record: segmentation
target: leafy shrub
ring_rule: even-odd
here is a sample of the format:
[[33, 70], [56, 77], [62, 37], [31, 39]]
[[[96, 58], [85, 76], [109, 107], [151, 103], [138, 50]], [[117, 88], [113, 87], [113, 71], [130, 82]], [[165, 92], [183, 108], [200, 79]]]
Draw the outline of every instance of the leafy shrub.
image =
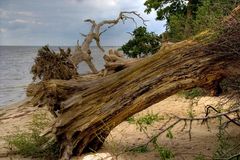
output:
[[238, 160], [240, 156], [240, 151], [239, 153], [240, 148], [240, 144], [239, 137], [231, 137], [231, 135], [223, 128], [223, 124], [225, 123], [222, 118], [219, 118], [219, 129], [217, 134], [218, 142], [217, 148], [213, 156], [215, 160], [216, 159], [225, 159], [234, 160]]
[[200, 154], [199, 154], [193, 158], [195, 159], [193, 160], [205, 160], [206, 159], [204, 155]]
[[154, 138], [152, 142], [156, 151], [158, 152], [162, 160], [170, 160], [174, 158], [174, 156], [173, 152], [169, 149], [158, 144], [157, 142], [157, 138], [158, 137]]
[[40, 136], [40, 134], [45, 127], [46, 127], [49, 122], [49, 120], [46, 116], [46, 114], [36, 114], [33, 119], [31, 123], [29, 125], [29, 131], [19, 132], [13, 134], [6, 137], [5, 139], [8, 143], [11, 150], [15, 151], [18, 154], [22, 155], [26, 157], [30, 157], [37, 158], [37, 157], [45, 159], [57, 159], [57, 156], [59, 152], [59, 146], [54, 142], [49, 142], [50, 138], [42, 136]]
[[127, 119], [126, 121], [130, 124], [134, 124], [135, 122], [135, 120], [133, 116], [132, 116], [128, 118]]
[[160, 47], [160, 41], [161, 37], [152, 32], [151, 33], [147, 32], [147, 31], [146, 27], [141, 27], [143, 26], [136, 28], [133, 32], [132, 36], [134, 37], [121, 47], [121, 48], [126, 55], [133, 58], [142, 57], [147, 55], [156, 53]]
[[151, 125], [155, 122], [161, 120], [163, 120], [163, 117], [159, 116], [158, 114], [148, 113], [146, 115], [141, 117], [136, 120], [136, 123], [140, 125]]
[[147, 113], [146, 115], [138, 118], [131, 117], [127, 119], [128, 123], [132, 124], [136, 124], [138, 129], [141, 131], [143, 131], [147, 130], [147, 128], [148, 126], [153, 124], [154, 122], [159, 121], [164, 119], [164, 117], [158, 115], [158, 112], [157, 114], [151, 113]]
[[204, 89], [198, 87], [194, 88], [190, 90], [185, 90], [178, 93], [187, 99], [194, 99], [196, 97], [200, 97], [206, 95], [207, 93]]
[[144, 153], [148, 152], [149, 151], [147, 147], [147, 145], [143, 145], [141, 146], [140, 146], [130, 149], [131, 152]]

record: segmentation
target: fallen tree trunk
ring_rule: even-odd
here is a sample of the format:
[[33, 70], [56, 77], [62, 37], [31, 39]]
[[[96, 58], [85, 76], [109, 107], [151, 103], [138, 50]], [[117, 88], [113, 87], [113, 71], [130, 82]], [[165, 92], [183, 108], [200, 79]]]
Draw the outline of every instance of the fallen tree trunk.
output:
[[73, 155], [77, 155], [89, 150], [95, 150], [99, 149], [112, 129], [127, 118], [181, 90], [192, 88], [198, 86], [210, 88], [218, 81], [224, 77], [236, 75], [240, 75], [240, 71], [239, 67], [240, 63], [240, 26], [239, 21], [226, 28], [218, 34], [209, 32], [201, 34], [193, 39], [174, 44], [161, 50], [160, 52], [152, 56], [143, 59], [123, 70], [105, 77], [96, 77], [88, 79], [81, 79], [65, 81], [63, 80], [54, 80], [43, 83], [43, 89], [38, 91], [33, 99], [36, 104], [48, 104], [53, 111], [58, 111], [57, 117], [50, 131], [56, 136], [57, 141], [61, 146], [61, 159], [68, 159]]

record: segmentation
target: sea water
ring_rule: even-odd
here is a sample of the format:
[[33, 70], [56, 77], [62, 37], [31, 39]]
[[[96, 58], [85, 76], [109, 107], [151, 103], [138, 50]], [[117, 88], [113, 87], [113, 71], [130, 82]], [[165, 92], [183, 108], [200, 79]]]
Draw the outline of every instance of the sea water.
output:
[[[42, 47], [38, 46], [0, 46], [0, 107], [22, 100], [26, 97], [26, 88], [28, 84], [32, 82], [32, 76], [30, 72], [32, 66], [34, 62], [34, 58], [36, 57], [38, 49]], [[97, 69], [100, 70], [104, 67], [103, 52], [102, 54], [97, 47], [91, 47], [93, 62]], [[83, 62], [79, 64], [78, 69], [79, 73], [86, 73], [90, 72], [89, 67]], [[116, 49], [117, 47], [103, 47], [106, 51], [112, 48]], [[58, 51], [58, 47], [50, 47], [53, 51]], [[72, 51], [75, 47], [70, 47]], [[60, 48], [69, 48], [65, 46]]]

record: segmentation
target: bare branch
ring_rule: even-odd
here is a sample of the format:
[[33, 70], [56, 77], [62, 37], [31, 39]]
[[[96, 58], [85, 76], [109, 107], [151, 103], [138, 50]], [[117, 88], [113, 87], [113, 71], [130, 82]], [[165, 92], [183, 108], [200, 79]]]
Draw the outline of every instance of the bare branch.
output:
[[85, 21], [84, 19], [84, 22], [88, 22], [93, 24], [97, 24], [96, 23], [95, 21], [90, 19], [86, 19]]
[[94, 28], [95, 29], [97, 24], [96, 23], [95, 21], [90, 19], [86, 19], [85, 21], [84, 19], [84, 22], [88, 22], [92, 24], [91, 30], [90, 31], [88, 35], [89, 35], [94, 32]]
[[[134, 17], [130, 16], [132, 15], [142, 20], [143, 24], [145, 25], [146, 20], [144, 20], [136, 11], [132, 11], [130, 12], [120, 12], [117, 18], [115, 19], [109, 20], [105, 20], [99, 23], [96, 23], [96, 21], [91, 19], [87, 19], [83, 21], [91, 24], [91, 28], [88, 34], [84, 34], [80, 33], [82, 35], [81, 36], [85, 37], [85, 38], [81, 46], [81, 50], [75, 50], [75, 53], [72, 54], [72, 58], [71, 58], [74, 63], [75, 67], [76, 66], [82, 61], [85, 61], [89, 66], [91, 68], [92, 72], [96, 73], [97, 71], [92, 63], [90, 59], [91, 59], [90, 55], [87, 54], [90, 49], [90, 45], [94, 39], [96, 42], [97, 46], [103, 54], [105, 52], [103, 48], [100, 43], [100, 36], [110, 28], [114, 26], [120, 22], [121, 21], [125, 22], [124, 21], [129, 19], [133, 21], [137, 27], [137, 23], [134, 18]], [[101, 27], [105, 26], [104, 25], [108, 26], [106, 30], [101, 31]]]
[[133, 33], [129, 32], [126, 33], [131, 34], [129, 35], [133, 36]]
[[146, 20], [142, 17], [141, 17], [140, 13], [139, 15], [136, 11], [132, 11], [130, 12], [122, 12], [124, 13], [133, 14], [139, 18], [140, 19], [141, 19], [144, 25], [147, 26], [146, 23], [147, 22], [149, 21], [147, 20]]
[[[211, 109], [218, 113], [222, 113], [220, 112], [213, 107], [209, 105], [205, 106], [207, 107], [206, 111], [207, 109], [206, 114], [205, 118], [206, 117], [209, 115], [210, 111], [209, 110]], [[240, 123], [236, 123], [238, 122], [236, 121], [228, 116], [229, 115], [222, 115], [225, 117], [230, 121], [228, 122], [231, 122], [239, 126], [240, 126]], [[205, 121], [207, 120], [203, 120], [203, 122]], [[237, 111], [239, 110], [236, 111], [238, 115], [238, 113]]]
[[[238, 112], [240, 111], [240, 107], [224, 112], [221, 112], [215, 115], [209, 116], [200, 117], [192, 118], [181, 118], [176, 116], [175, 118], [188, 121], [192, 121], [192, 120], [196, 121], [210, 119], [214, 119], [222, 116], [226, 116], [233, 113]], [[239, 125], [240, 127], [240, 124], [236, 124]]]
[[104, 54], [105, 51], [101, 45], [100, 44], [100, 38], [98, 37], [93, 38], [95, 39], [97, 46]]
[[87, 35], [82, 33], [80, 33], [81, 36], [86, 37], [87, 37]]
[[125, 16], [124, 19], [125, 20], [129, 19], [133, 21], [135, 25], [136, 29], [137, 27], [137, 23], [134, 18], [129, 16]]
[[[103, 31], [99, 33], [99, 36], [102, 36], [100, 35], [107, 31], [107, 29], [103, 30]], [[108, 28], [109, 28], [109, 27], [108, 26]]]
[[[187, 121], [191, 122], [190, 123], [189, 129], [188, 132], [190, 140], [191, 140], [191, 136], [192, 122], [194, 121], [198, 121], [200, 120], [205, 121], [211, 119], [215, 119], [223, 116], [228, 117], [229, 114], [237, 113], [240, 112], [240, 107], [238, 107], [225, 112], [218, 112], [217, 114], [213, 115], [207, 115], [203, 117], [199, 117], [193, 118], [192, 117], [188, 118], [184, 117], [184, 118], [176, 116], [170, 117], [168, 121], [159, 129], [160, 131], [160, 132], [151, 138], [146, 144], [148, 144], [153, 141], [153, 139], [157, 138], [158, 137], [164, 133], [168, 130], [172, 128], [178, 124], [179, 122], [184, 121], [184, 126], [182, 130], [180, 131], [183, 131], [186, 127]], [[240, 123], [238, 123], [239, 119], [237, 119], [238, 121], [233, 122], [233, 119], [231, 119], [231, 123], [232, 122], [237, 125], [240, 126]], [[176, 121], [171, 124], [167, 126], [167, 125], [172, 119], [176, 119]], [[213, 107], [211, 106], [211, 108], [215, 108]], [[209, 107], [208, 105], [207, 107]]]
[[144, 20], [143, 17], [141, 17], [139, 13], [138, 15], [136, 11], [132, 11], [128, 12], [124, 11], [122, 13], [121, 11], [119, 15], [116, 19], [112, 20], [105, 20], [103, 21], [98, 24], [100, 27], [107, 24], [109, 24], [111, 25], [107, 28], [110, 28], [117, 24], [119, 21], [123, 21], [129, 19], [133, 20], [133, 21], [136, 25], [136, 22], [134, 18], [135, 17], [126, 16], [130, 14], [131, 14], [136, 16], [141, 19], [144, 25], [146, 26], [146, 23], [144, 23], [148, 21], [146, 20]]

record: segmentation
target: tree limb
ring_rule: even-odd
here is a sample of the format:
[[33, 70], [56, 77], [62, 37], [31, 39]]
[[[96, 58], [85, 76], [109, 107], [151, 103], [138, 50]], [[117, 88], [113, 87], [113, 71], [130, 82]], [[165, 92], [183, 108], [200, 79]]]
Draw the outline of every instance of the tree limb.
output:
[[[104, 20], [99, 23], [96, 23], [96, 21], [91, 19], [87, 19], [83, 21], [91, 24], [91, 28], [88, 34], [84, 34], [80, 33], [85, 38], [81, 46], [81, 48], [77, 47], [76, 46], [75, 51], [72, 56], [71, 59], [75, 66], [77, 66], [80, 62], [85, 61], [88, 65], [92, 71], [93, 73], [97, 73], [96, 67], [94, 65], [91, 61], [90, 55], [88, 54], [90, 49], [90, 45], [94, 39], [95, 41], [97, 46], [103, 54], [105, 52], [104, 48], [101, 46], [100, 41], [100, 36], [110, 28], [114, 26], [120, 22], [118, 21], [124, 21], [129, 19], [133, 21], [135, 24], [136, 26], [136, 22], [134, 18], [134, 17], [129, 16], [132, 15], [142, 20], [142, 21], [145, 26], [147, 21], [142, 18], [137, 12], [133, 11], [129, 12], [120, 12], [117, 18], [116, 19], [108, 20]], [[108, 28], [102, 31], [101, 30], [102, 27], [106, 25], [110, 25]]]

